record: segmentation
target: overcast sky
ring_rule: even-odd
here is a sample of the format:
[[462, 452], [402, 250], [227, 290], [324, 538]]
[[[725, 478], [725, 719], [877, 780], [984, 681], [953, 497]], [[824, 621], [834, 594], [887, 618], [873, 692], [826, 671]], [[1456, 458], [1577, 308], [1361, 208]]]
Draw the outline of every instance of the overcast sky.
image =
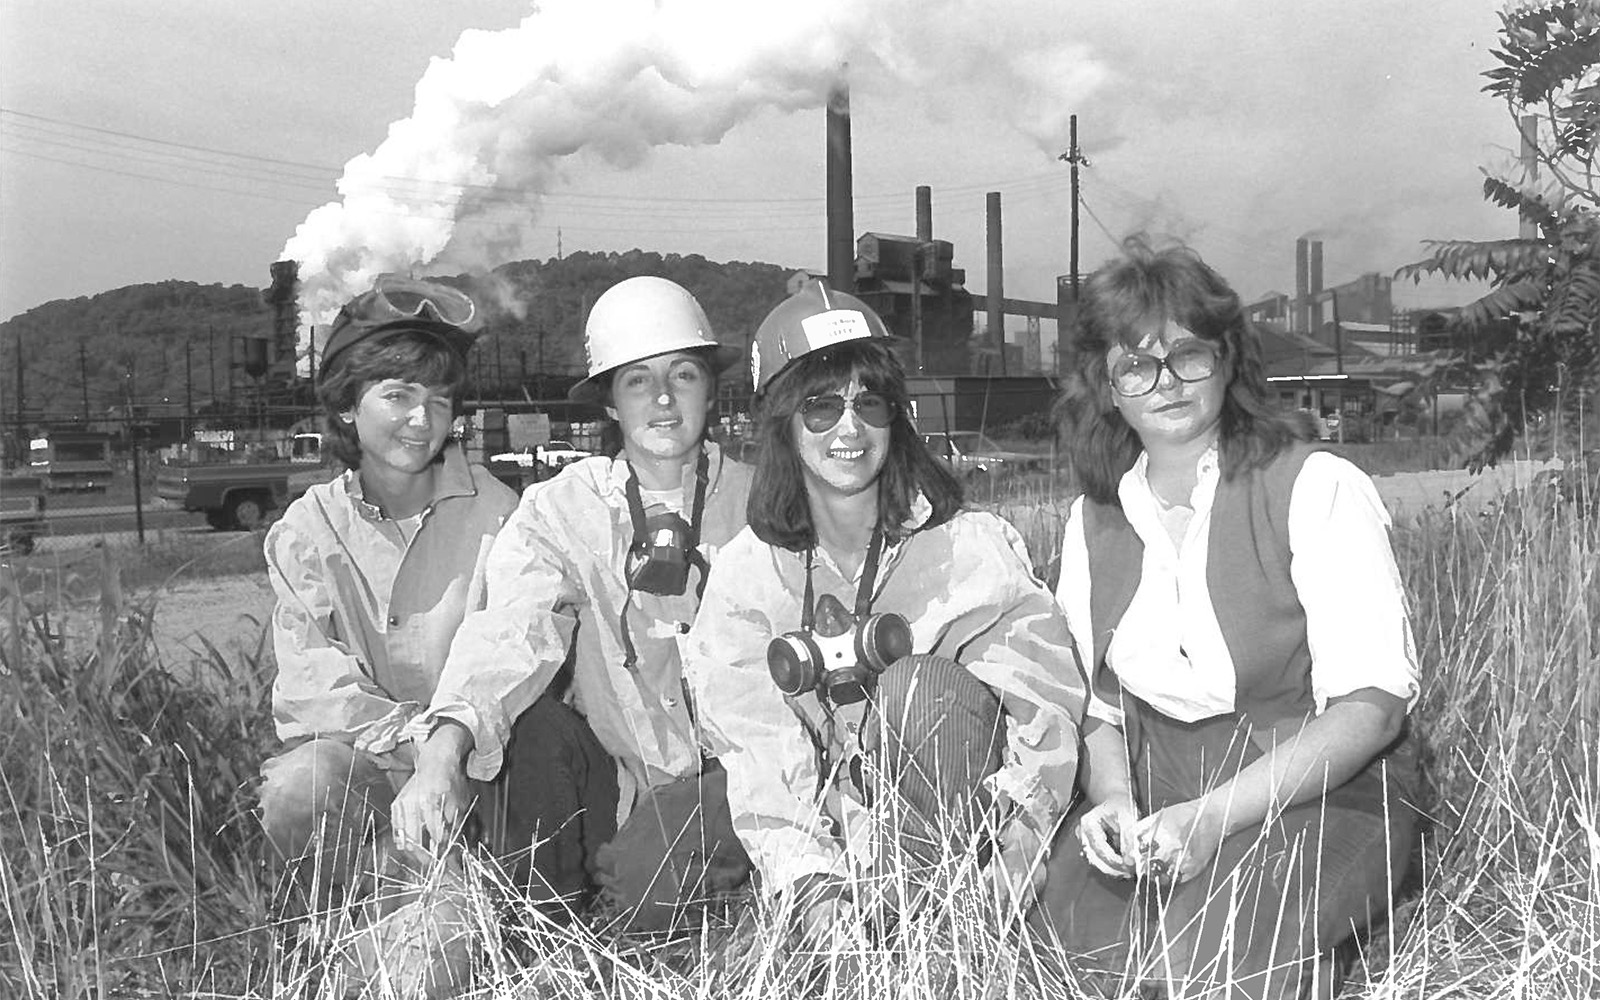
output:
[[[1081, 252], [1085, 271], [1111, 254], [1114, 239], [1137, 229], [1187, 239], [1248, 297], [1294, 287], [1294, 239], [1311, 232], [1324, 240], [1329, 285], [1416, 260], [1422, 239], [1512, 236], [1516, 220], [1482, 202], [1480, 168], [1506, 162], [1515, 137], [1503, 106], [1479, 92], [1499, 21], [1489, 0], [1354, 0], [1311, 6], [1270, 0], [1122, 2], [911, 0], [772, 2], [758, 20], [741, 15], [757, 3], [618, 0], [548, 1], [534, 18], [527, 0], [278, 0], [264, 4], [193, 0], [0, 0], [0, 320], [49, 300], [166, 278], [258, 285], [314, 208], [341, 200], [337, 182], [351, 158], [379, 152], [392, 123], [415, 117], [365, 166], [389, 206], [369, 215], [324, 208], [332, 235], [305, 234], [332, 262], [355, 250], [364, 217], [402, 229], [404, 252], [444, 272], [567, 251], [635, 248], [824, 268], [822, 67], [850, 59], [857, 231], [913, 232], [915, 185], [932, 185], [935, 236], [953, 241], [972, 290], [984, 291], [984, 193], [1003, 193], [1007, 296], [1053, 299], [1053, 276], [1067, 271], [1069, 171], [1063, 162], [1067, 113], [1077, 113], [1083, 151]], [[432, 198], [446, 229], [416, 233], [408, 185], [432, 168], [466, 198]], [[1444, 304], [1460, 292], [1396, 289], [1402, 304]]]

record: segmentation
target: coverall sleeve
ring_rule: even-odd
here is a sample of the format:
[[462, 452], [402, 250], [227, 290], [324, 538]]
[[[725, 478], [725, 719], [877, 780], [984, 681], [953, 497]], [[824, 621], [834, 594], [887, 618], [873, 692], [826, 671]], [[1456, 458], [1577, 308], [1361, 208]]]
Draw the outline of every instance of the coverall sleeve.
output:
[[722, 551], [710, 575], [699, 612], [685, 644], [684, 668], [695, 703], [703, 743], [720, 759], [728, 775], [728, 798], [733, 826], [762, 877], [763, 889], [776, 895], [808, 875], [847, 876], [850, 864], [819, 791], [818, 757], [806, 728], [772, 681], [765, 663], [766, 644], [776, 634], [769, 612], [776, 576], [767, 570], [773, 556], [764, 544], [745, 544], [755, 537], [746, 533]]
[[[475, 743], [465, 763], [469, 777], [491, 781], [500, 770], [513, 722], [540, 697], [566, 659], [576, 630], [578, 608], [584, 597], [574, 561], [567, 555], [581, 544], [569, 527], [553, 516], [545, 492], [536, 486], [527, 491], [494, 540], [486, 565], [486, 606], [467, 615], [456, 634], [429, 709], [418, 722], [425, 730], [441, 719], [458, 722], [471, 732]], [[597, 504], [595, 510], [567, 510], [567, 517], [609, 516], [609, 509]]]
[[338, 635], [333, 621], [334, 601], [324, 559], [311, 538], [287, 518], [269, 529], [264, 546], [269, 579], [277, 598], [270, 625], [277, 668], [273, 691], [273, 714], [279, 739], [288, 742], [320, 735], [359, 744], [364, 733], [394, 730], [421, 709], [418, 704], [397, 702], [372, 679], [369, 666]]
[[1079, 731], [1085, 712], [1087, 684], [1065, 617], [1052, 595], [1034, 575], [1024, 541], [1013, 526], [992, 514], [975, 515], [974, 559], [960, 559], [974, 571], [961, 574], [969, 584], [994, 588], [992, 594], [981, 603], [993, 617], [992, 624], [976, 633], [956, 659], [1000, 695], [1006, 715], [1006, 762], [989, 780], [992, 790], [1010, 800], [1031, 825], [1048, 838], [1072, 798], [1078, 763]]

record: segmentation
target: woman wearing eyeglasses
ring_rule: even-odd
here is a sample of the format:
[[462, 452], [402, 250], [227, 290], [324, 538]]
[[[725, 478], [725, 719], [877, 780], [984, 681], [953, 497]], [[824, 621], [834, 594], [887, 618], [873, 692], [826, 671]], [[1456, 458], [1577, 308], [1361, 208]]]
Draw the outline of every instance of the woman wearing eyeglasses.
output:
[[[996, 885], [1015, 912], [1025, 910], [1037, 885], [1044, 848], [1071, 795], [1084, 686], [1062, 614], [1033, 574], [1022, 540], [1011, 526], [990, 514], [963, 510], [960, 484], [922, 443], [913, 424], [903, 370], [889, 350], [881, 319], [858, 300], [811, 281], [771, 312], [756, 333], [753, 361], [762, 449], [749, 501], [749, 526], [720, 553], [689, 640], [684, 662], [707, 744], [726, 765], [732, 819], [771, 897], [788, 896], [812, 946], [849, 932], [848, 910], [890, 907], [868, 876], [906, 874], [915, 882], [943, 860], [975, 848], [974, 831], [997, 830]], [[906, 810], [874, 847], [873, 829], [890, 815], [883, 789], [894, 788]]]
[[1087, 282], [1062, 399], [1063, 438], [1085, 494], [1071, 508], [1058, 591], [1092, 680], [1081, 781], [1087, 801], [1061, 830], [1037, 918], [1086, 966], [1122, 976], [1164, 979], [1181, 996], [1297, 997], [1313, 984], [1330, 996], [1329, 950], [1383, 914], [1406, 868], [1415, 819], [1409, 803], [1415, 774], [1404, 722], [1420, 691], [1406, 602], [1387, 534], [1388, 518], [1369, 478], [1342, 458], [1310, 448], [1298, 416], [1279, 412], [1269, 399], [1256, 337], [1233, 290], [1193, 252], [1182, 248], [1156, 250], [1137, 237]]

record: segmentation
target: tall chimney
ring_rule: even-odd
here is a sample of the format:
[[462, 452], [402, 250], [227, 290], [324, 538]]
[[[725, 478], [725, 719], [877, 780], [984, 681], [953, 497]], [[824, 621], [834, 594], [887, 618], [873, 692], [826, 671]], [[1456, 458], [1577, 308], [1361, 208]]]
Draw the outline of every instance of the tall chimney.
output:
[[1320, 332], [1323, 322], [1323, 306], [1318, 296], [1323, 290], [1323, 244], [1321, 240], [1313, 240], [1310, 244], [1309, 291], [1312, 298], [1310, 331], [1315, 335]]
[[933, 237], [931, 199], [931, 186], [921, 185], [915, 188], [916, 218], [916, 238], [921, 244], [931, 241]]
[[987, 209], [987, 298], [987, 333], [992, 337], [999, 352], [1001, 375], [1006, 374], [1003, 298], [1003, 271], [1001, 197], [1000, 192], [989, 192], [986, 197]]
[[828, 276], [830, 286], [836, 290], [850, 292], [854, 291], [855, 261], [849, 96], [848, 85], [841, 79], [830, 94], [826, 114], [826, 199]]
[[1308, 313], [1307, 306], [1309, 283], [1308, 242], [1304, 237], [1296, 240], [1296, 291], [1292, 309], [1292, 315], [1290, 326], [1292, 331], [1304, 333], [1308, 327]]

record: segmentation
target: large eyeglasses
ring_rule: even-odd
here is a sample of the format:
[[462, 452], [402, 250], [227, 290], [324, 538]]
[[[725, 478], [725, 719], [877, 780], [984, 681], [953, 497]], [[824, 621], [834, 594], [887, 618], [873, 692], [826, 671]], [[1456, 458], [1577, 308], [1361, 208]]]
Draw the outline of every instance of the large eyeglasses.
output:
[[1157, 387], [1163, 367], [1178, 381], [1188, 383], [1204, 381], [1216, 373], [1219, 353], [1205, 341], [1189, 340], [1173, 348], [1164, 358], [1141, 352], [1127, 352], [1117, 358], [1110, 368], [1110, 384], [1117, 393], [1126, 397], [1135, 397], [1148, 394]]
[[803, 423], [807, 430], [816, 433], [827, 432], [840, 421], [847, 407], [852, 408], [863, 422], [875, 428], [887, 428], [897, 412], [897, 405], [884, 394], [874, 391], [861, 391], [849, 400], [839, 393], [831, 393], [809, 397], [801, 404], [800, 411]]
[[370, 322], [413, 319], [441, 323], [469, 330], [477, 317], [476, 305], [469, 296], [449, 286], [409, 278], [401, 275], [386, 274], [378, 276], [368, 300], [362, 303], [360, 319]]

